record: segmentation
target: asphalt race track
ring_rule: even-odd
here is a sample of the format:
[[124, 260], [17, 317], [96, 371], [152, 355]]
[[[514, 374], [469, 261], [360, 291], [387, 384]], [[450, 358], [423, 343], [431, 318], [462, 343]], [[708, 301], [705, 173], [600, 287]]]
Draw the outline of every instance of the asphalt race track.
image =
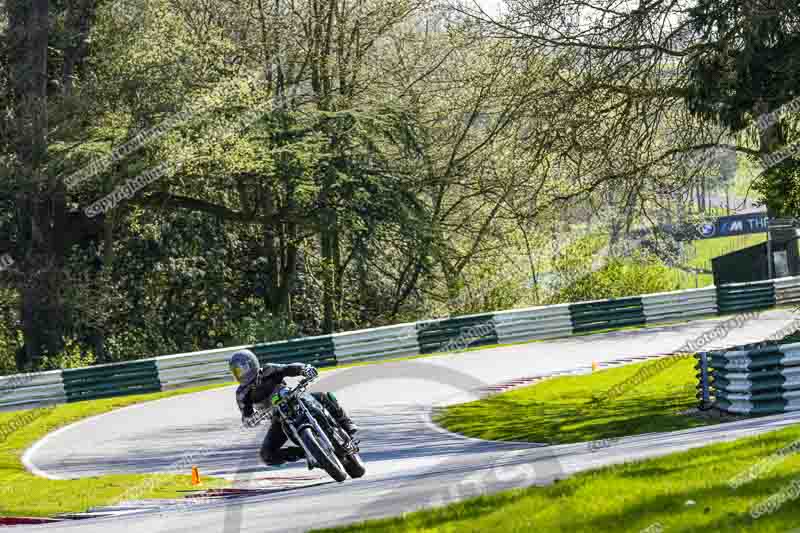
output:
[[[82, 421], [55, 432], [34, 445], [25, 455], [26, 464], [35, 474], [61, 479], [115, 473], [172, 472], [188, 451], [195, 454], [190, 463], [198, 466], [201, 474], [236, 478], [237, 486], [263, 489], [259, 494], [223, 501], [198, 501], [187, 507], [168, 502], [128, 515], [66, 522], [43, 526], [18, 526], [20, 530], [48, 529], [54, 530], [162, 532], [274, 532], [301, 531], [387, 516], [512, 487], [543, 484], [576, 472], [627, 460], [652, 457], [776, 429], [800, 421], [800, 414], [774, 416], [664, 434], [652, 434], [626, 438], [600, 449], [583, 444], [549, 446], [526, 443], [495, 443], [457, 437], [430, 424], [431, 407], [473, 399], [484, 393], [487, 386], [517, 378], [551, 374], [558, 371], [586, 372], [593, 361], [604, 362], [672, 352], [724, 319], [711, 319], [684, 324], [601, 334], [324, 372], [315, 389], [334, 390], [361, 427], [362, 455], [367, 464], [366, 477], [337, 484], [318, 470], [309, 472], [303, 463], [269, 469], [259, 463], [257, 450], [266, 428], [242, 431], [232, 387], [141, 404]], [[768, 311], [714, 344], [724, 346], [760, 341], [793, 320], [788, 311]]]

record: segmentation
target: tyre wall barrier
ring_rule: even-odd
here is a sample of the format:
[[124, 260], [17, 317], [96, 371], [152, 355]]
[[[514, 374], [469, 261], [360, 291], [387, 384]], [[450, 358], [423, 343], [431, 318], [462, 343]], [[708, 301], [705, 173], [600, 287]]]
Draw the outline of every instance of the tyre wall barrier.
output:
[[703, 361], [699, 366], [699, 389], [708, 391], [709, 400], [708, 405], [730, 413], [741, 414], [769, 414], [793, 411], [800, 409], [800, 343], [792, 343], [777, 345], [749, 345], [730, 350], [705, 352], [705, 373], [703, 373]]

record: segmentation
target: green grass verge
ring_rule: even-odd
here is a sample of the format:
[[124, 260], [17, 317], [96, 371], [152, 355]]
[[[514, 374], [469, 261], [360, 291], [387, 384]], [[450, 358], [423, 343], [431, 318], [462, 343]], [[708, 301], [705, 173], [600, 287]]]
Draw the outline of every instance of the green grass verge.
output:
[[758, 244], [766, 240], [766, 233], [760, 233], [737, 236], [698, 240], [693, 242], [688, 245], [691, 259], [687, 262], [689, 266], [711, 270], [711, 259], [727, 253]]
[[[25, 450], [49, 432], [74, 422], [119, 408], [142, 402], [221, 387], [229, 384], [217, 384], [190, 388], [139, 395], [135, 395], [66, 404], [46, 408], [0, 413], [0, 427], [9, 428], [15, 418], [14, 426], [22, 426], [7, 435], [0, 445], [0, 515], [19, 516], [49, 516], [59, 513], [83, 511], [90, 507], [115, 503], [124, 495], [129, 499], [179, 497], [181, 490], [198, 489], [190, 483], [190, 471], [183, 475], [149, 474], [123, 475], [110, 475], [71, 480], [51, 480], [38, 477], [27, 471], [21, 461], [21, 457]], [[228, 481], [203, 477], [201, 488], [226, 486]], [[138, 487], [144, 487], [144, 491], [125, 492]]]
[[451, 431], [482, 439], [525, 441], [557, 444], [590, 441], [653, 432], [671, 431], [709, 424], [706, 420], [678, 414], [697, 405], [694, 386], [696, 382], [693, 357], [678, 360], [662, 372], [635, 387], [627, 388], [622, 395], [600, 402], [592, 402], [614, 386], [627, 380], [646, 366], [655, 364], [656, 360], [597, 371], [589, 375], [557, 377], [534, 385], [474, 402], [447, 407], [437, 415], [436, 422]]
[[713, 275], [701, 273], [696, 274], [672, 267], [667, 268], [672, 276], [675, 290], [681, 290], [707, 287], [713, 285]]
[[[332, 529], [318, 530], [332, 533], [381, 532], [448, 532], [519, 531], [598, 532], [639, 531], [659, 523], [664, 531], [749, 531], [784, 532], [800, 525], [797, 501], [791, 500], [774, 512], [754, 520], [749, 511], [791, 484], [795, 478], [800, 485], [800, 455], [790, 455], [760, 471], [756, 479], [734, 490], [727, 483], [768, 456], [800, 439], [800, 426], [781, 431], [637, 463], [605, 468], [575, 476], [548, 487], [521, 489], [473, 499], [438, 509]], [[561, 377], [484, 400], [446, 408], [436, 420], [449, 429], [480, 438], [558, 443], [605, 439], [643, 433], [683, 429], [703, 425], [710, 422], [678, 414], [697, 404], [694, 395], [694, 359], [682, 359], [656, 376], [616, 398], [592, 406], [592, 400], [653, 362], [640, 363], [596, 372], [587, 376]]]
[[638, 532], [660, 523], [661, 531], [699, 532], [742, 532], [785, 533], [800, 526], [799, 502], [791, 499], [774, 512], [754, 520], [749, 511], [800, 478], [800, 454], [790, 455], [736, 490], [727, 484], [778, 450], [800, 439], [800, 427], [794, 427], [729, 443], [717, 444], [641, 462], [605, 468], [576, 475], [550, 486], [514, 490], [468, 500], [438, 509], [413, 513], [397, 518], [373, 521], [339, 528], [320, 530], [330, 533], [354, 533], [389, 532], [393, 533], [518, 532]]
[[[689, 258], [685, 266], [695, 268], [712, 270], [712, 259], [716, 257], [766, 241], [766, 233], [698, 240], [687, 244], [687, 251]], [[675, 268], [670, 268], [677, 289], [686, 289], [713, 285], [713, 275], [701, 273], [696, 274]]]

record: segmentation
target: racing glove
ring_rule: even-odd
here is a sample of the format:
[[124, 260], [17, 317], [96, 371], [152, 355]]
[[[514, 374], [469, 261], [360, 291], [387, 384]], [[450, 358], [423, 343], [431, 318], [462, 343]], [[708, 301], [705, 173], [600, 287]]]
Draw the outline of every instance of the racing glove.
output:
[[308, 379], [312, 379], [317, 377], [318, 376], [318, 372], [316, 368], [311, 365], [306, 365], [302, 372], [303, 376], [307, 378]]

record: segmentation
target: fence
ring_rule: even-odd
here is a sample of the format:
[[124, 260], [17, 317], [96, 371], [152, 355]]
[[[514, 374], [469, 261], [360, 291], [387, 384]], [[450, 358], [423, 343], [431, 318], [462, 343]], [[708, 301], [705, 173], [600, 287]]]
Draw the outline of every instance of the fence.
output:
[[[235, 350], [245, 348], [253, 349], [261, 362], [303, 362], [322, 367], [361, 361], [413, 356], [495, 344], [505, 344], [562, 337], [627, 326], [636, 326], [792, 304], [800, 301], [800, 276], [759, 282], [693, 289], [625, 298], [527, 308], [417, 322], [290, 340], [171, 355], [122, 363], [21, 375], [0, 377], [0, 410], [20, 409], [67, 402], [172, 389], [182, 387], [230, 381], [226, 360]], [[743, 377], [712, 366], [720, 361], [718, 356], [712, 356], [706, 394], [716, 394], [713, 384], [717, 377], [722, 393], [718, 401], [739, 402], [725, 405], [734, 409], [746, 409], [744, 402], [752, 401], [740, 394], [745, 383], [757, 379], [749, 374]], [[754, 397], [756, 409], [777, 407], [780, 402], [782, 410], [800, 388], [781, 390], [780, 401], [773, 386], [769, 395]], [[785, 374], [800, 381], [793, 369]]]

